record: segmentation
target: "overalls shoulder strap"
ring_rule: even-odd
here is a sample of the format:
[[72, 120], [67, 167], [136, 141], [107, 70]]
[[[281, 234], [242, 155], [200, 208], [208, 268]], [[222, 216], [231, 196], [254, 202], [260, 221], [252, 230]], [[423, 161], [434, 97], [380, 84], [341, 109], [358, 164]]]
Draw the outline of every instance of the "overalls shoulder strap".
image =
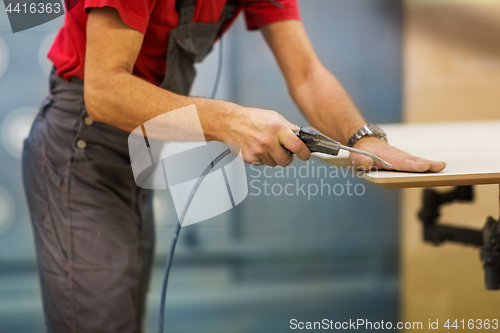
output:
[[194, 14], [195, 4], [196, 6], [196, 0], [177, 0], [175, 6], [175, 8], [179, 14], [179, 26], [184, 25], [186, 25], [192, 22]]
[[170, 31], [167, 48], [165, 75], [160, 87], [175, 93], [183, 95], [188, 95], [196, 74], [196, 70], [194, 64], [202, 61], [211, 50], [214, 43], [221, 35], [224, 24], [233, 17], [238, 7], [238, 0], [227, 0], [219, 20], [214, 23], [201, 23], [193, 22], [193, 18], [196, 5], [196, 0], [177, 0], [176, 5], [179, 15], [179, 21], [178, 26]]

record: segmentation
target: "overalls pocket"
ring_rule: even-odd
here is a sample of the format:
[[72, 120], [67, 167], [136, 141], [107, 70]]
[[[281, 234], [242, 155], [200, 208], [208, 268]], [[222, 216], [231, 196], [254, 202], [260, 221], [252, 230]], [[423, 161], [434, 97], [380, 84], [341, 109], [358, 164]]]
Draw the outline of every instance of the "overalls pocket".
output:
[[24, 141], [23, 152], [23, 177], [31, 218], [34, 220], [42, 220], [44, 215], [47, 213], [52, 190], [62, 193], [65, 193], [64, 181], [62, 177], [58, 175], [50, 159], [46, 156], [45, 145], [34, 142], [29, 138]]
[[67, 216], [67, 211], [60, 203], [66, 201], [66, 189], [64, 179], [58, 175], [51, 161], [47, 158], [44, 145], [34, 143], [30, 139], [26, 139], [24, 143], [23, 154], [23, 179], [30, 213], [35, 235], [36, 244], [39, 252], [43, 254], [42, 258], [50, 258], [50, 260], [43, 260], [39, 262], [40, 269], [62, 275], [66, 274], [66, 264], [68, 261], [68, 241], [69, 224]]

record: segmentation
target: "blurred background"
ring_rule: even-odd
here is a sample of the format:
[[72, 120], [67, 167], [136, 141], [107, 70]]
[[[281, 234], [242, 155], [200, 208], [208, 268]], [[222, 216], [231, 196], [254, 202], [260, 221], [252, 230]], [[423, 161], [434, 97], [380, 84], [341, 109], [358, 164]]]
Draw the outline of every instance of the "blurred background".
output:
[[[433, 247], [422, 243], [416, 213], [420, 204], [420, 190], [388, 190], [363, 182], [367, 192], [361, 196], [317, 196], [309, 200], [303, 196], [249, 196], [242, 204], [220, 216], [182, 230], [171, 274], [166, 312], [167, 327], [174, 332], [288, 332], [290, 318], [305, 321], [364, 319], [372, 321], [427, 320], [439, 317], [482, 318], [499, 306], [497, 293], [484, 291], [481, 268], [477, 250], [455, 246]], [[411, 122], [499, 118], [500, 86], [500, 1], [299, 0], [304, 25], [321, 60], [343, 84], [368, 121], [378, 123]], [[23, 140], [42, 100], [48, 92], [47, 76], [51, 67], [46, 54], [62, 21], [58, 19], [24, 32], [12, 34], [3, 8], [0, 12], [0, 196], [0, 333], [44, 332], [43, 318], [31, 228], [21, 181], [20, 157]], [[259, 32], [247, 32], [241, 16], [224, 38], [222, 78], [217, 98], [245, 105], [279, 111], [292, 122], [301, 125], [306, 123], [288, 96], [286, 86], [272, 55]], [[155, 196], [156, 232], [156, 262], [149, 292], [145, 332], [156, 331], [162, 274], [177, 217], [168, 191], [156, 191]], [[498, 187], [480, 186], [477, 202], [464, 210], [447, 209], [444, 216], [482, 225], [488, 214], [498, 217]], [[210, 96], [217, 69], [218, 46], [199, 67], [192, 95]], [[296, 168], [305, 164], [300, 161], [294, 161]], [[248, 167], [247, 174], [256, 174]], [[355, 185], [360, 181], [349, 178]]]

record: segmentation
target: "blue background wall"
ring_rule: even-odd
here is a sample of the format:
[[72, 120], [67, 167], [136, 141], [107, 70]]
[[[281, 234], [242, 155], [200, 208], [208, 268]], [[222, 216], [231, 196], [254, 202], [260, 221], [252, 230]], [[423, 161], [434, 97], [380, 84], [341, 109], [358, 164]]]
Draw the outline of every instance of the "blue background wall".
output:
[[[309, 200], [303, 196], [249, 196], [240, 206], [220, 216], [183, 230], [172, 273], [167, 304], [167, 323], [174, 332], [289, 332], [289, 319], [310, 321], [328, 318], [337, 321], [361, 318], [377, 321], [395, 321], [398, 317], [398, 191], [389, 191], [348, 177], [329, 182], [362, 184], [367, 189], [363, 196], [317, 196]], [[47, 74], [51, 64], [44, 57], [62, 20], [57, 20], [22, 33], [12, 34], [4, 10], [0, 4], [0, 216], [0, 332], [43, 332], [43, 318], [35, 265], [33, 241], [22, 187], [19, 158], [21, 142], [40, 103], [48, 90]], [[379, 123], [399, 122], [401, 118], [402, 96], [401, 46], [402, 24], [402, 3], [394, 0], [299, 0], [303, 21], [320, 59], [341, 81], [368, 121]], [[274, 59], [259, 32], [247, 33], [241, 16], [224, 39], [224, 64], [221, 85], [217, 97], [244, 105], [276, 110], [296, 124], [307, 124], [292, 102]], [[157, 226], [157, 259], [150, 292], [146, 331], [154, 331], [157, 319], [161, 276], [176, 217], [169, 192], [157, 192], [155, 197]], [[214, 82], [218, 47], [199, 67], [199, 74], [193, 90], [194, 95], [209, 96]], [[284, 185], [296, 179], [269, 179], [270, 183]], [[309, 161], [310, 167], [322, 165], [319, 161]], [[304, 166], [305, 162], [295, 161], [294, 167]], [[319, 179], [304, 179], [319, 185]], [[248, 167], [248, 175], [256, 175], [255, 171]]]

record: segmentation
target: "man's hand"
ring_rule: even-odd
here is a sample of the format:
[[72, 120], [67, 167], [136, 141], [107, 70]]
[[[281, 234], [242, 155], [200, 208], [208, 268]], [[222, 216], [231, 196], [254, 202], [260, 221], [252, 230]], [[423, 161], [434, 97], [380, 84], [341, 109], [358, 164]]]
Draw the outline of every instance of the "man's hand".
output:
[[[437, 172], [442, 170], [446, 167], [446, 162], [437, 162], [413, 156], [390, 145], [385, 141], [381, 139], [373, 137], [363, 137], [352, 147], [373, 153], [394, 166], [391, 170], [414, 172], [427, 172], [425, 171]], [[352, 165], [358, 169], [367, 170], [371, 169], [373, 167], [380, 169], [386, 169], [386, 167], [380, 163], [375, 161], [368, 157], [360, 154], [351, 153], [350, 158]]]
[[246, 163], [259, 165], [264, 164], [273, 167], [277, 165], [284, 167], [290, 164], [293, 160], [293, 156], [290, 152], [296, 154], [300, 159], [305, 160], [309, 159], [311, 154], [307, 146], [293, 133], [301, 128], [289, 122], [282, 116], [276, 112], [267, 110], [248, 108], [241, 108], [239, 112], [235, 112], [230, 115], [230, 127], [224, 139], [225, 142], [230, 142], [236, 144], [241, 149], [243, 158]]

